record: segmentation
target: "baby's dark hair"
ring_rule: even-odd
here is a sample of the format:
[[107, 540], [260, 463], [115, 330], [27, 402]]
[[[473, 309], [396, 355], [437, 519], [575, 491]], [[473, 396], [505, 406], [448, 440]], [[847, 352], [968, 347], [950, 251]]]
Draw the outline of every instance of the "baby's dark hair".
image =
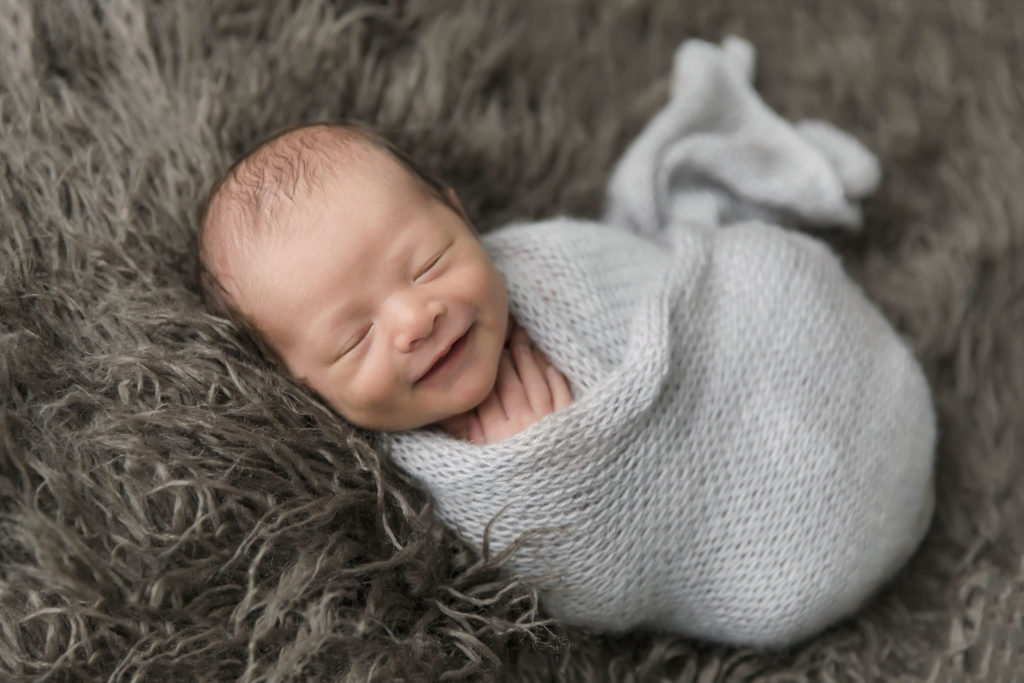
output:
[[[454, 206], [446, 190], [447, 186], [426, 171], [378, 129], [354, 119], [293, 125], [277, 131], [259, 142], [236, 160], [212, 185], [200, 209], [197, 232], [196, 269], [203, 301], [210, 312], [230, 320], [254, 343], [268, 361], [283, 368], [284, 363], [255, 324], [238, 306], [219, 279], [211, 264], [209, 229], [218, 203], [229, 189], [235, 200], [232, 207], [241, 239], [253, 239], [262, 227], [260, 217], [273, 212], [279, 203], [293, 201], [298, 190], [313, 184], [327, 162], [325, 152], [317, 148], [312, 138], [294, 135], [305, 130], [324, 129], [337, 135], [344, 142], [362, 140], [387, 153], [411, 173], [428, 193], [444, 203], [461, 215], [461, 207]], [[284, 151], [275, 149], [284, 139], [291, 137]]]

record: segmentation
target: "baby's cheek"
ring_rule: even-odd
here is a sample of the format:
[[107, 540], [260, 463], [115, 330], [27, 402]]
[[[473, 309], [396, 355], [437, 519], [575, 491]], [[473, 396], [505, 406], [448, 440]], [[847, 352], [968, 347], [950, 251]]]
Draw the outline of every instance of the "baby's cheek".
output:
[[492, 370], [491, 363], [481, 362], [471, 377], [472, 381], [468, 383], [459, 396], [463, 410], [469, 410], [480, 405], [494, 389], [497, 371], [495, 366]]
[[389, 368], [381, 368], [368, 363], [362, 367], [355, 375], [346, 379], [339, 379], [337, 394], [349, 413], [376, 416], [393, 412], [398, 408], [401, 401], [398, 382]]
[[376, 368], [372, 362], [363, 362], [353, 371], [337, 377], [337, 389], [340, 394], [347, 397], [349, 401], [367, 404], [380, 402], [387, 393], [389, 382], [385, 381], [385, 376]]
[[488, 291], [491, 287], [491, 275], [489, 263], [480, 261], [475, 263], [466, 269], [465, 276], [468, 284], [476, 285], [475, 291], [483, 292]]
[[505, 304], [504, 283], [500, 276], [487, 263], [475, 263], [461, 270], [456, 289], [460, 292], [469, 294], [473, 299], [472, 303], [483, 312], [495, 317], [501, 315], [502, 311], [497, 310], [501, 304]]

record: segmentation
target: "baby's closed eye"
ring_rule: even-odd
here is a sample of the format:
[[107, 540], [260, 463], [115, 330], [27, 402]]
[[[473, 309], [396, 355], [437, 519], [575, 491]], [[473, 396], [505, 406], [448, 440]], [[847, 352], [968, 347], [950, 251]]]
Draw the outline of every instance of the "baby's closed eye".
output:
[[372, 327], [372, 322], [361, 329], [347, 341], [342, 346], [341, 350], [337, 355], [338, 361], [356, 348], [368, 337]]
[[448, 251], [452, 245], [450, 243], [439, 251], [433, 254], [427, 261], [424, 266], [420, 268], [414, 279], [415, 283], [419, 281], [426, 275], [435, 270], [437, 266], [441, 263], [442, 259]]

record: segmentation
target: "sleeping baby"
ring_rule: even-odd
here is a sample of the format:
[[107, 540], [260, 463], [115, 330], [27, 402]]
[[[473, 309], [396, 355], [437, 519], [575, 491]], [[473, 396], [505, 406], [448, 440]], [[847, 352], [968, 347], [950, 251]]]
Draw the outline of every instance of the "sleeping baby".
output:
[[433, 424], [473, 443], [491, 443], [513, 434], [570, 401], [568, 383], [509, 318], [505, 286], [453, 192], [432, 180], [372, 130], [355, 124], [303, 126], [278, 134], [239, 161], [213, 192], [203, 220], [202, 258], [205, 294], [216, 309], [243, 323], [268, 355], [353, 423], [374, 430], [400, 430]]
[[798, 641], [852, 613], [904, 564], [927, 530], [933, 506], [934, 417], [927, 383], [910, 350], [824, 244], [790, 227], [858, 227], [858, 202], [878, 183], [878, 163], [858, 142], [823, 122], [787, 123], [764, 105], [752, 89], [753, 51], [744, 41], [728, 38], [721, 46], [690, 40], [677, 52], [669, 102], [627, 151], [612, 174], [606, 212], [599, 222], [560, 217], [476, 234], [452, 189], [436, 182], [373, 130], [356, 124], [309, 124], [280, 133], [238, 161], [213, 188], [201, 221], [199, 258], [204, 297], [213, 310], [238, 322], [269, 358], [355, 425], [378, 431], [392, 458], [432, 493], [441, 520], [472, 543], [500, 550], [518, 543], [505, 570], [535, 582], [547, 613], [570, 623], [605, 631], [658, 630], [734, 644], [782, 646]]

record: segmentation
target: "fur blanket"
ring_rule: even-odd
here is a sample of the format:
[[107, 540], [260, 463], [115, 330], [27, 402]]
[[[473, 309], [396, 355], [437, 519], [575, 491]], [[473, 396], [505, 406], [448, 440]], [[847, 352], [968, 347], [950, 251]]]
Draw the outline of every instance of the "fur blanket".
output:
[[[1024, 424], [1018, 409], [1024, 389], [1024, 224], [1021, 59], [1024, 12], [1013, 1], [794, 3], [530, 0], [256, 3], [223, 0], [164, 3], [0, 0], [0, 530], [0, 677], [9, 680], [488, 680], [545, 681], [1012, 680], [1024, 666], [1020, 637], [1024, 598]], [[890, 587], [853, 618], [781, 654], [701, 645], [677, 636], [606, 637], [541, 618], [532, 588], [500, 576], [501, 555], [481, 557], [434, 521], [428, 497], [386, 461], [371, 435], [346, 427], [305, 391], [271, 372], [228, 325], [201, 310], [192, 259], [196, 208], [213, 179], [252, 141], [285, 124], [346, 115], [400, 130], [397, 140], [428, 168], [452, 183], [481, 228], [558, 214], [596, 216], [613, 161], [666, 98], [669, 56], [685, 37], [719, 39], [730, 32], [747, 37], [759, 51], [758, 89], [785, 117], [834, 121], [879, 153], [886, 180], [866, 208], [862, 235], [830, 238], [848, 272], [912, 344], [935, 392], [939, 432], [936, 518], [921, 550]]]

